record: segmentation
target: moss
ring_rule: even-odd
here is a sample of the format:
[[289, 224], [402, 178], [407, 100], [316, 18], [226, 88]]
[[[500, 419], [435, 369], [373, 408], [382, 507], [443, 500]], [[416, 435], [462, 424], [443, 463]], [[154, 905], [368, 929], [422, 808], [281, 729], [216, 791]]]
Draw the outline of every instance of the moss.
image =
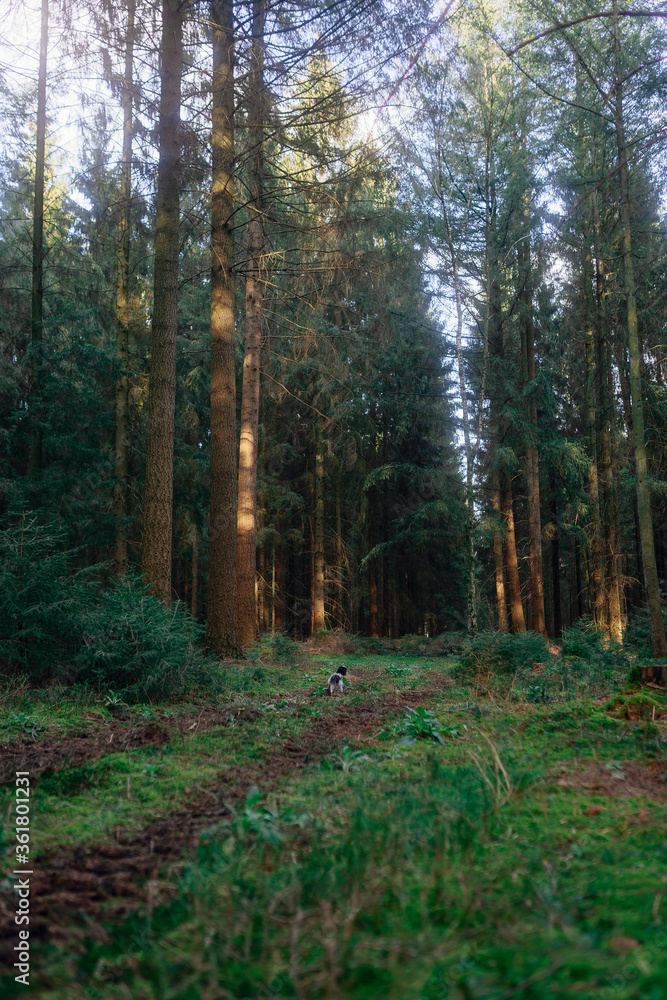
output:
[[617, 718], [635, 721], [644, 720], [651, 720], [663, 717], [664, 705], [656, 698], [644, 692], [633, 694], [618, 694], [607, 703], [606, 710], [611, 713]]

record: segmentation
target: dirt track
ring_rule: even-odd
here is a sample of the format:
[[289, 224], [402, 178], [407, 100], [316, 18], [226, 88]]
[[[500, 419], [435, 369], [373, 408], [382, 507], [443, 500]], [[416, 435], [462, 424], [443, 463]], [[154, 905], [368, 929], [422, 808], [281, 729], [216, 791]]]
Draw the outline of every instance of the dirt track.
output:
[[[390, 695], [367, 705], [351, 705], [341, 698], [335, 713], [316, 719], [306, 732], [275, 745], [260, 760], [220, 772], [215, 781], [191, 797], [184, 796], [181, 807], [131, 836], [118, 831], [117, 840], [73, 846], [40, 861], [31, 882], [31, 940], [48, 939], [55, 943], [76, 946], [76, 935], [104, 937], [99, 919], [120, 919], [143, 899], [152, 905], [156, 900], [157, 876], [171, 863], [176, 865], [196, 840], [197, 832], [230, 814], [223, 801], [241, 801], [253, 784], [259, 784], [265, 793], [274, 789], [284, 777], [325, 756], [343, 743], [367, 738], [381, 727], [383, 720], [400, 714], [407, 705], [424, 704], [441, 688], [444, 678], [437, 678], [437, 682], [413, 692]], [[161, 742], [170, 737], [160, 725], [128, 727], [110, 723], [92, 729], [90, 734], [75, 733], [63, 740], [50, 740], [13, 747], [9, 759], [3, 755], [3, 771], [58, 769], [77, 765], [129, 747]], [[0, 895], [0, 963], [5, 963], [11, 954], [16, 929], [13, 922], [14, 900], [11, 890]], [[230, 714], [210, 711], [199, 713], [202, 729], [218, 723]], [[85, 926], [76, 931], [72, 925], [72, 913], [86, 916]], [[182, 732], [186, 721], [181, 716], [174, 724]]]

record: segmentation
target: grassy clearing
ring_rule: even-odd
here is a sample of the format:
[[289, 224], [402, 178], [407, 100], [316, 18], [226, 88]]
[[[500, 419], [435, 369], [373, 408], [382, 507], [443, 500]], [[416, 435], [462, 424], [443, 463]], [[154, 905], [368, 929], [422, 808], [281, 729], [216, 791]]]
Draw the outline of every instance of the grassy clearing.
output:
[[[660, 1000], [667, 996], [667, 698], [653, 690], [649, 709], [632, 692], [623, 694], [624, 673], [585, 663], [577, 683], [589, 696], [574, 698], [558, 664], [505, 681], [504, 697], [493, 679], [461, 676], [460, 661], [418, 656], [310, 654], [297, 664], [271, 664], [262, 650], [258, 662], [233, 668], [223, 695], [212, 705], [149, 706], [152, 717], [169, 731], [169, 742], [159, 747], [144, 746], [43, 775], [34, 792], [35, 829], [48, 825], [40, 847], [43, 857], [72, 840], [95, 843], [111, 836], [116, 824], [136, 829], [183, 806], [185, 789], [197, 786], [214, 795], [220, 775], [247, 774], [254, 785], [202, 828], [185, 865], [146, 883], [142, 898], [125, 920], [106, 921], [104, 936], [91, 922], [70, 918], [79, 935], [73, 950], [40, 945], [33, 964], [43, 975], [41, 995], [57, 1000], [76, 998], [339, 998], [343, 1000], [487, 1000], [579, 997]], [[19, 733], [10, 713], [26, 712], [43, 728], [30, 738], [34, 743], [82, 727], [116, 723], [108, 708], [81, 697], [56, 706], [26, 691], [4, 710], [0, 740]], [[314, 730], [350, 717], [337, 742], [263, 789], [262, 774], [284, 745], [306, 745]], [[321, 691], [328, 671], [342, 660], [352, 669], [346, 699], [327, 699]], [[392, 703], [395, 708], [364, 733], [355, 732], [360, 714]], [[190, 731], [191, 720], [214, 709], [218, 715]], [[530, 681], [544, 685], [540, 701], [529, 700]], [[135, 707], [121, 724], [132, 729], [142, 709]], [[10, 979], [3, 995], [19, 995]]]
[[[35, 828], [40, 830], [35, 859], [73, 841], [82, 845], [101, 836], [112, 836], [120, 826], [125, 831], [137, 830], [182, 803], [185, 788], [196, 794], [222, 770], [232, 771], [247, 761], [257, 761], [277, 743], [289, 737], [295, 739], [316, 720], [341, 708], [337, 701], [323, 697], [324, 684], [335, 663], [325, 657], [315, 657], [302, 668], [252, 662], [247, 665], [235, 664], [226, 680], [224, 696], [191, 704], [127, 706], [108, 705], [109, 697], [93, 696], [83, 689], [66, 693], [16, 688], [8, 691], [0, 715], [0, 743], [7, 749], [27, 747], [41, 765], [33, 783], [32, 816]], [[403, 666], [397, 678], [380, 658], [366, 664], [364, 676], [354, 673], [362, 658], [352, 660], [346, 704], [355, 705], [378, 700], [387, 692], [410, 691], [424, 683], [435, 661], [421, 661]], [[61, 740], [74, 754], [82, 748], [71, 740], [77, 735], [84, 738], [97, 737], [97, 748], [86, 745], [83, 751], [99, 755], [99, 759], [71, 762], [67, 752], [51, 767], [49, 748], [57, 749]], [[163, 746], [147, 745], [113, 752], [125, 736], [140, 735], [151, 725], [169, 739]], [[0, 816], [11, 810], [13, 786], [0, 787]]]

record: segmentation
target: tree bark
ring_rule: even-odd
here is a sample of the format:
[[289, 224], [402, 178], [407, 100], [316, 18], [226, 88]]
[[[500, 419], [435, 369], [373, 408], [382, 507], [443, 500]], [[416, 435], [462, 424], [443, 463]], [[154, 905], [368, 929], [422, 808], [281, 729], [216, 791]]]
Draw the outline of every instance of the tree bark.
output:
[[193, 523], [191, 529], [191, 600], [190, 609], [192, 617], [197, 618], [198, 612], [198, 579], [199, 575], [198, 562], [198, 534], [196, 524]]
[[232, 0], [212, 0], [210, 10], [213, 29], [212, 142], [211, 323], [211, 475], [210, 498], [210, 556], [207, 640], [216, 651], [230, 655], [238, 653], [237, 608], [237, 467], [233, 242], [231, 217], [233, 213], [234, 99], [233, 60], [234, 52]]
[[338, 623], [341, 628], [345, 628], [348, 623], [346, 614], [344, 597], [345, 593], [344, 582], [344, 559], [342, 523], [341, 470], [338, 466], [336, 477], [335, 513], [336, 517], [335, 542], [335, 587]]
[[620, 38], [618, 18], [618, 0], [613, 0], [614, 39], [616, 62], [616, 86], [615, 117], [621, 200], [621, 219], [625, 289], [627, 304], [627, 326], [630, 363], [630, 384], [635, 452], [637, 504], [646, 601], [648, 608], [653, 656], [667, 655], [667, 640], [662, 612], [654, 543], [642, 397], [639, 344], [632, 245], [629, 182], [624, 131], [620, 58]]
[[598, 422], [602, 487], [602, 521], [605, 543], [609, 634], [611, 639], [619, 644], [623, 644], [623, 626], [621, 604], [621, 589], [618, 559], [618, 541], [619, 537], [617, 492], [613, 474], [612, 431], [613, 393], [610, 344], [604, 290], [604, 263], [601, 252], [601, 229], [597, 193], [593, 193], [592, 200], [595, 239], [596, 323], [596, 353], [599, 376], [599, 418]]
[[560, 585], [560, 549], [558, 529], [558, 514], [556, 494], [555, 477], [552, 472], [551, 483], [551, 515], [554, 526], [554, 532], [551, 542], [551, 563], [553, 598], [554, 637], [559, 638], [562, 634], [562, 611]]
[[[506, 601], [503, 557], [503, 541], [499, 525], [493, 529], [493, 541], [496, 595], [499, 631], [508, 632], [507, 605]], [[501, 500], [498, 470], [494, 470], [492, 477], [492, 504], [495, 516], [498, 521], [501, 514]]]
[[[379, 637], [378, 591], [377, 576], [377, 560], [374, 556], [369, 562], [369, 591], [370, 633], [371, 637]], [[373, 502], [373, 488], [368, 493], [369, 537], [369, 549], [372, 551], [376, 544], [376, 533], [375, 514]]]
[[32, 258], [31, 329], [31, 343], [32, 349], [29, 406], [32, 428], [28, 458], [28, 473], [35, 474], [42, 469], [42, 432], [40, 424], [39, 402], [42, 386], [43, 342], [43, 261], [44, 257], [43, 238], [44, 213], [45, 160], [46, 110], [46, 84], [48, 33], [48, 0], [42, 0], [36, 132], [36, 155], [33, 224]]
[[282, 543], [279, 536], [274, 543], [275, 579], [274, 614], [273, 626], [275, 630], [281, 630], [283, 622], [283, 607], [282, 584]]
[[154, 268], [154, 292], [150, 371], [148, 391], [148, 420], [142, 568], [146, 580], [168, 605], [171, 599], [173, 474], [179, 247], [180, 138], [180, 115], [182, 56], [182, 12], [179, 0], [163, 0], [162, 11], [161, 91], [159, 137], [160, 145], [156, 207], [156, 226]]
[[526, 466], [531, 592], [532, 629], [547, 636], [544, 602], [542, 540], [540, 503], [539, 460], [537, 442], [537, 406], [535, 382], [535, 335], [533, 314], [531, 260], [530, 251], [530, 225], [528, 192], [524, 197], [525, 238], [519, 245], [519, 268], [523, 278], [522, 300], [523, 312], [523, 333], [525, 356], [525, 373], [526, 387], [531, 386], [528, 401], [528, 438], [526, 448]]
[[[469, 633], [473, 634], [477, 633], [477, 614], [476, 573], [474, 543], [474, 513], [473, 474], [474, 456], [472, 450], [462, 341], [463, 321], [463, 305], [457, 252], [454, 245], [448, 212], [443, 196], [441, 200], [451, 262], [455, 296], [457, 318], [456, 347], [459, 385], [462, 413], [462, 423], [466, 464], [465, 529], [467, 600], [467, 628]], [[490, 306], [487, 302], [487, 317]], [[487, 241], [489, 236], [487, 224]]]
[[267, 606], [266, 567], [266, 548], [263, 542], [258, 547], [258, 571], [256, 575], [256, 599], [258, 628], [260, 632], [267, 632]]
[[522, 632], [526, 630], [525, 617], [521, 597], [521, 589], [519, 575], [513, 507], [511, 482], [509, 475], [505, 473], [504, 477], [502, 503], [503, 501], [503, 512], [506, 523], [506, 540], [505, 544], [507, 568], [507, 579], [509, 595], [511, 628], [512, 632]]
[[597, 456], [598, 452], [597, 441], [598, 385], [604, 374], [598, 370], [596, 359], [592, 293], [593, 280], [592, 259], [589, 249], [584, 248], [583, 273], [585, 356], [586, 373], [585, 406], [586, 425], [589, 455], [588, 470], [588, 489], [591, 515], [590, 520], [590, 540], [593, 569], [593, 600], [594, 620], [597, 626], [608, 632], [608, 619], [605, 589], [604, 548], [601, 525], [598, 469]]
[[128, 4], [124, 77], [123, 82], [123, 143], [121, 169], [120, 211], [117, 260], [116, 329], [116, 354], [119, 371], [116, 382], [115, 401], [115, 458], [113, 504], [115, 524], [114, 574], [116, 578], [125, 577], [128, 565], [127, 532], [128, 423], [129, 393], [128, 369], [129, 365], [129, 286], [131, 206], [132, 113], [133, 55], [135, 9], [135, 0], [128, 0]]
[[321, 444], [318, 439], [315, 467], [314, 528], [313, 539], [313, 574], [311, 616], [311, 634], [325, 629], [325, 580], [324, 483], [324, 456]]
[[248, 167], [250, 199], [248, 208], [245, 331], [245, 351], [243, 374], [239, 460], [237, 540], [238, 615], [239, 643], [247, 647], [255, 640], [256, 630], [255, 587], [256, 557], [257, 460], [260, 392], [260, 356], [262, 311], [261, 260], [264, 242], [262, 192], [263, 188], [264, 87], [264, 0], [254, 0], [248, 113], [250, 154]]
[[[485, 264], [487, 295], [486, 319], [487, 325], [486, 347], [494, 361], [503, 355], [503, 342], [501, 304], [501, 292], [497, 274], [496, 233], [496, 201], [495, 168], [489, 137], [487, 141], [487, 171], [490, 196], [486, 198], [485, 223]], [[498, 523], [493, 532], [493, 541], [496, 599], [499, 631], [507, 632], [509, 628], [507, 610], [507, 600], [504, 565], [503, 537]], [[491, 491], [494, 514], [499, 523], [503, 508], [500, 481], [500, 472], [496, 464], [496, 455], [492, 453]], [[489, 430], [493, 450], [498, 445], [500, 429], [498, 414], [498, 401], [495, 393], [491, 393]], [[483, 399], [480, 399], [480, 421], [478, 425], [478, 439], [481, 438]]]
[[572, 549], [575, 572], [576, 600], [576, 614], [578, 620], [585, 614], [583, 587], [581, 573], [581, 553], [580, 546], [573, 538]]

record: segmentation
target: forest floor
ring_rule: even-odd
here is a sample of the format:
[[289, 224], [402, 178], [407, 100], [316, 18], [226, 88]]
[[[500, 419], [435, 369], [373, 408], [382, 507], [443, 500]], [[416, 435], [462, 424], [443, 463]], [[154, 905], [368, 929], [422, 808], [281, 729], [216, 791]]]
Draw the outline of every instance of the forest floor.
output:
[[[0, 713], [0, 849], [6, 862], [0, 884], [0, 995], [10, 998], [24, 990], [10, 969], [17, 936], [13, 882], [15, 771], [31, 772], [31, 992], [47, 998], [196, 998], [323, 997], [344, 1000], [530, 1000], [569, 997], [662, 1000], [667, 997], [667, 697], [654, 689], [648, 718], [642, 699], [613, 692], [619, 683], [575, 697], [543, 684], [505, 692], [460, 680], [452, 658], [397, 656], [301, 655], [299, 663], [229, 662], [226, 694], [198, 702], [128, 707], [86, 692], [7, 690]], [[329, 698], [324, 691], [327, 674], [343, 660], [351, 669], [344, 697]]]

